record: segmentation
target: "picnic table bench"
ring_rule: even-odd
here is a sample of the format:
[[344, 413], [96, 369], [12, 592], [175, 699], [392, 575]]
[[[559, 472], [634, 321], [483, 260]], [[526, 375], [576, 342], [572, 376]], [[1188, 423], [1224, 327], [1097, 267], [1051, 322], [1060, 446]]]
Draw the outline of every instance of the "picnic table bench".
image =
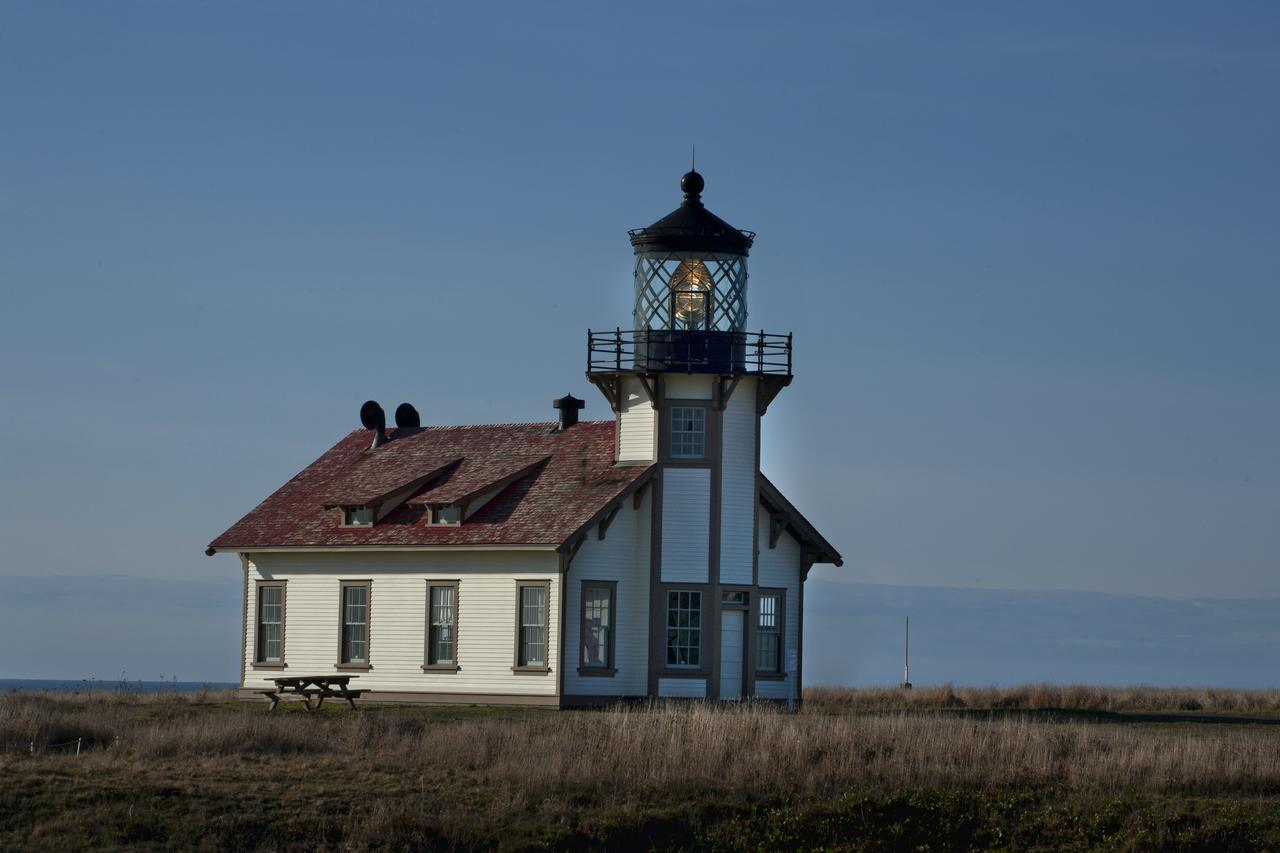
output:
[[[293, 676], [273, 678], [275, 688], [256, 690], [271, 702], [270, 711], [274, 711], [281, 698], [287, 695], [301, 696], [308, 711], [319, 709], [325, 698], [336, 698], [346, 700], [352, 709], [355, 709], [355, 700], [367, 691], [349, 689], [350, 682], [356, 675], [339, 674], [333, 675]], [[317, 700], [313, 708], [312, 701], [313, 697]]]

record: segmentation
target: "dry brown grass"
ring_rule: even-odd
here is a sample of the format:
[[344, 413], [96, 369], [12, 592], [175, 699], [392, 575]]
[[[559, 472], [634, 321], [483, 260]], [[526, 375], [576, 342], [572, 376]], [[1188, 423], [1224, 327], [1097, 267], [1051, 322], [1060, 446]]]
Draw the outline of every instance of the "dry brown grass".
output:
[[1104, 687], [1093, 685], [1028, 684], [1008, 688], [990, 687], [960, 687], [945, 684], [906, 690], [898, 688], [857, 688], [819, 687], [807, 688], [804, 693], [806, 710], [833, 713], [898, 710], [955, 709], [1100, 712], [1117, 713], [1189, 713], [1264, 715], [1280, 714], [1280, 689], [1254, 690], [1208, 688]]
[[[530, 793], [629, 791], [641, 795], [712, 790], [735, 795], [823, 794], [853, 786], [883, 789], [915, 785], [959, 787], [1040, 784], [1090, 791], [1268, 792], [1280, 790], [1280, 727], [1103, 725], [1014, 713], [983, 719], [911, 712], [940, 707], [1048, 708], [1157, 710], [1170, 707], [1150, 695], [1134, 697], [1120, 691], [999, 693], [945, 688], [880, 695], [869, 691], [811, 691], [805, 712], [792, 715], [772, 706], [750, 705], [728, 708], [694, 704], [621, 707], [597, 712], [470, 712], [366, 706], [359, 712], [267, 714], [259, 705], [208, 706], [176, 696], [169, 700], [7, 695], [0, 698], [0, 741], [11, 751], [33, 743], [37, 752], [78, 738], [103, 761], [135, 761], [172, 757], [357, 756], [403, 770], [429, 765], [454, 769], [477, 781], [510, 784]], [[1265, 702], [1234, 694], [1211, 708], [1269, 709]], [[854, 713], [831, 712], [893, 707], [890, 700], [908, 698], [907, 709]]]
[[[1206, 723], [1091, 722], [1035, 713], [1036, 708], [1168, 710], [1178, 691], [1129, 695], [1119, 691], [989, 691], [942, 688], [935, 691], [808, 691], [805, 711], [792, 715], [775, 706], [653, 705], [578, 712], [373, 706], [308, 713], [295, 705], [270, 715], [262, 704], [229, 701], [231, 697], [1, 695], [0, 709], [0, 847], [167, 846], [206, 836], [217, 848], [273, 846], [282, 833], [298, 833], [322, 846], [486, 847], [496, 843], [539, 844], [605, 838], [612, 847], [699, 844], [719, 837], [723, 846], [827, 845], [877, 825], [891, 850], [903, 819], [922, 834], [966, 832], [977, 847], [1022, 827], [1085, 839], [1081, 843], [1109, 846], [1115, 833], [1163, 833], [1183, 816], [1153, 819], [1146, 804], [1118, 811], [1107, 802], [1209, 798], [1212, 820], [1198, 807], [1192, 843], [1213, 842], [1225, 825], [1243, 847], [1280, 838], [1280, 726]], [[1213, 694], [1207, 711], [1270, 709], [1263, 695]], [[804, 817], [780, 835], [771, 835], [787, 809], [828, 810], [825, 825]], [[1104, 820], [1062, 811], [1063, 796], [1076, 803], [1103, 803]], [[990, 715], [932, 712], [961, 702], [968, 708], [1027, 708]], [[1237, 802], [1259, 803], [1265, 817], [1233, 811]], [[629, 834], [656, 822], [665, 827], [638, 839]], [[55, 746], [82, 739], [83, 755]]]

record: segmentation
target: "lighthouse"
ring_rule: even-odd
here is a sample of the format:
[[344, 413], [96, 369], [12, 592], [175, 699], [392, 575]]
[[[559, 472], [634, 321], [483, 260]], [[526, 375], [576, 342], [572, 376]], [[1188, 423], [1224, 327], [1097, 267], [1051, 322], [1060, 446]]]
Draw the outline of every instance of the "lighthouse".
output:
[[584, 401], [570, 394], [553, 399], [555, 422], [432, 425], [409, 403], [396, 408], [393, 430], [376, 400], [360, 406], [360, 424], [211, 543], [205, 553], [236, 552], [243, 571], [241, 697], [274, 702], [301, 683], [291, 673], [337, 672], [325, 684], [361, 679], [346, 698], [368, 701], [571, 707], [649, 698], [794, 700], [802, 683], [804, 579], [814, 563], [842, 564], [840, 554], [760, 471], [760, 418], [792, 379], [792, 337], [748, 328], [748, 256], [755, 238], [708, 211], [702, 200], [704, 178], [692, 171], [682, 177], [680, 207], [651, 225], [628, 232], [635, 260], [633, 320], [608, 331], [588, 331], [587, 379], [603, 393], [612, 417], [580, 419]]
[[[756, 234], [733, 227], [703, 204], [704, 178], [692, 170], [679, 180], [684, 197], [675, 210], [648, 226], [628, 232], [635, 259], [633, 328], [588, 332], [588, 378], [603, 394], [616, 416], [616, 464], [653, 466], [649, 553], [650, 621], [648, 694], [732, 699], [757, 695], [756, 680], [787, 676], [783, 641], [772, 632], [782, 622], [784, 598], [775, 586], [761, 583], [760, 564], [761, 520], [772, 525], [786, 510], [761, 510], [760, 420], [781, 390], [792, 382], [792, 336], [748, 329], [748, 257]], [[765, 531], [765, 539], [776, 545], [778, 532]]]

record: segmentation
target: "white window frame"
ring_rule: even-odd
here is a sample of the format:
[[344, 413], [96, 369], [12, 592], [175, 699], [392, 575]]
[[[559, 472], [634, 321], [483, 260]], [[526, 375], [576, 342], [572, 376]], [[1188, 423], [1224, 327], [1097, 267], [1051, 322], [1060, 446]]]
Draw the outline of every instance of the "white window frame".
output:
[[[707, 450], [707, 410], [705, 406], [695, 405], [676, 405], [671, 408], [669, 418], [669, 439], [670, 445], [669, 454], [672, 459], [683, 460], [701, 460], [706, 458]], [[677, 426], [678, 421], [682, 424], [686, 422], [701, 428], [687, 428]], [[695, 417], [685, 413], [697, 412]]]

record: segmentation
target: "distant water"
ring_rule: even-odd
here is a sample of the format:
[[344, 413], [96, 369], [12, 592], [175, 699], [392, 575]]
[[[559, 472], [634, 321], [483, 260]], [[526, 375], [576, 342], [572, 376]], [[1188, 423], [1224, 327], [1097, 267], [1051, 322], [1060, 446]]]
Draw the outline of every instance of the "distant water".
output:
[[205, 689], [218, 690], [238, 687], [235, 683], [215, 682], [143, 681], [93, 680], [10, 679], [9, 679], [0, 679], [0, 693], [16, 690], [31, 692], [108, 693], [127, 692], [157, 693], [162, 692], [193, 693]]

